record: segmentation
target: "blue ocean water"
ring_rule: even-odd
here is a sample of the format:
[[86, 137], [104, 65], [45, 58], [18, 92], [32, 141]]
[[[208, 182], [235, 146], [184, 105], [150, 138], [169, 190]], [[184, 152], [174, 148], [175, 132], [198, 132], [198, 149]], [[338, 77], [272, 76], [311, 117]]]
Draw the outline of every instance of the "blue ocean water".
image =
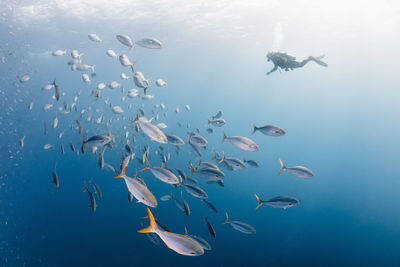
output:
[[[399, 266], [400, 216], [398, 212], [400, 127], [398, 54], [399, 4], [393, 1], [300, 1], [293, 3], [270, 1], [187, 1], [58, 1], [2, 1], [0, 8], [0, 82], [0, 160], [0, 262], [2, 266], [154, 266], [158, 265], [189, 266]], [[162, 244], [157, 246], [137, 230], [148, 223], [145, 205], [128, 201], [128, 192], [122, 180], [112, 178], [115, 174], [98, 166], [98, 154], [86, 153], [77, 155], [70, 150], [70, 142], [80, 149], [80, 133], [69, 127], [78, 119], [87, 135], [107, 134], [106, 122], [112, 118], [109, 129], [115, 137], [112, 148], [105, 151], [105, 161], [119, 171], [127, 132], [136, 156], [140, 158], [146, 145], [150, 145], [150, 162], [153, 167], [161, 165], [161, 156], [154, 154], [161, 147], [172, 155], [167, 167], [174, 170], [179, 167], [189, 174], [188, 162], [198, 159], [185, 144], [177, 154], [173, 145], [160, 145], [127, 126], [143, 103], [147, 117], [160, 116], [159, 122], [167, 123], [166, 133], [173, 133], [186, 140], [188, 131], [198, 128], [209, 144], [202, 154], [202, 161], [211, 160], [214, 150], [242, 159], [255, 159], [261, 167], [232, 171], [222, 169], [226, 174], [224, 187], [207, 183], [205, 178], [194, 176], [218, 210], [217, 215], [198, 199], [157, 179], [148, 170], [141, 174], [157, 199], [172, 192], [177, 196], [182, 192], [191, 209], [191, 216], [184, 215], [172, 201], [162, 202], [151, 212], [173, 232], [183, 234], [185, 226], [190, 233], [205, 238], [213, 248], [200, 257], [188, 257], [177, 254]], [[108, 49], [127, 54], [131, 60], [138, 60], [134, 69], [153, 79], [148, 93], [156, 97], [150, 100], [123, 98], [129, 89], [136, 88], [131, 78], [126, 81], [119, 78], [122, 72], [132, 77], [131, 70], [105, 54]], [[265, 75], [273, 66], [264, 56], [270, 51], [284, 51], [301, 59], [325, 54], [326, 69], [312, 62], [302, 68]], [[91, 83], [83, 84], [80, 71], [71, 71], [67, 63], [74, 48], [83, 54], [83, 63], [97, 65]], [[284, 210], [263, 206], [256, 211], [255, 193], [265, 200], [282, 194], [300, 199], [300, 205]], [[158, 38], [163, 44], [162, 49], [127, 48], [117, 41], [116, 34], [127, 34], [135, 40], [147, 37]], [[226, 142], [221, 144], [223, 130], [229, 135], [249, 136], [261, 148], [256, 152], [244, 152]], [[90, 210], [88, 193], [83, 193], [83, 181], [91, 178], [101, 187], [103, 194], [95, 213]], [[315, 173], [311, 179], [300, 179], [284, 173], [278, 177], [280, 157], [288, 166], [303, 165]], [[266, 136], [258, 132], [251, 136], [251, 123], [280, 125], [287, 133], [281, 137]], [[245, 221], [256, 229], [256, 235], [247, 235], [223, 224], [226, 211], [233, 220]], [[206, 130], [207, 119], [221, 110], [227, 124], [210, 134]], [[101, 100], [89, 95], [98, 83], [118, 81], [125, 90], [104, 88]], [[55, 90], [45, 91], [40, 89], [55, 78], [64, 94], [58, 102], [52, 98]], [[58, 109], [66, 100], [70, 105], [78, 91], [77, 110], [63, 116]], [[144, 165], [133, 159], [126, 170], [130, 177]], [[107, 99], [125, 110], [117, 115], [103, 102]], [[52, 172], [56, 162], [60, 185], [57, 189], [52, 183]], [[211, 237], [204, 220], [206, 214], [216, 231], [216, 238]], [[88, 115], [98, 118], [102, 113], [106, 119], [100, 124], [87, 120]], [[103, 41], [97, 44], [87, 38], [90, 33], [97, 33]], [[54, 57], [50, 53], [56, 49], [68, 50], [65, 56]], [[159, 77], [168, 82], [168, 87], [156, 87], [155, 82]], [[57, 112], [60, 124], [54, 130], [50, 124]], [[32, 78], [23, 84], [18, 80], [26, 73]], [[49, 102], [55, 106], [46, 112], [41, 108]], [[47, 123], [48, 135], [43, 135], [43, 121]], [[43, 150], [44, 144], [53, 144], [55, 149]], [[20, 147], [19, 140], [26, 135], [24, 148]], [[164, 103], [165, 111], [153, 106]], [[34, 104], [32, 111], [27, 108], [32, 100]], [[61, 143], [67, 152], [61, 154]], [[81, 116], [80, 111], [92, 107]]]

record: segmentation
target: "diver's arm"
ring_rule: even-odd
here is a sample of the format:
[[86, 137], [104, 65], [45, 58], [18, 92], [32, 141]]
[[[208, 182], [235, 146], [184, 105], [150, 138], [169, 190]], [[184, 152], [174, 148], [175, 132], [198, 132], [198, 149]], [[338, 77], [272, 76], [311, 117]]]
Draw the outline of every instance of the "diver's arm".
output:
[[268, 72], [265, 74], [268, 75], [273, 72], [277, 70], [278, 68], [278, 67], [276, 64], [273, 69], [272, 69]]

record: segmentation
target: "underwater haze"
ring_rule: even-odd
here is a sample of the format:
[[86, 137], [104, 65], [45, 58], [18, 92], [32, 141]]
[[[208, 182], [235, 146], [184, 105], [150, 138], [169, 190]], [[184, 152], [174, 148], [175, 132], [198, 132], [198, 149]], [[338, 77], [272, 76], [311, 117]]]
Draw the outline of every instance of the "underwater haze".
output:
[[[400, 167], [400, 104], [400, 52], [400, 3], [394, 0], [264, 1], [217, 0], [195, 1], [171, 0], [133, 1], [79, 0], [0, 1], [0, 266], [366, 266], [400, 266]], [[258, 128], [253, 135], [253, 123], [258, 127], [274, 125], [285, 131], [279, 137], [265, 134]], [[137, 232], [149, 226], [147, 207], [159, 221], [155, 234]], [[266, 75], [280, 59], [283, 65], [307, 60], [314, 59], [299, 68], [281, 68]], [[181, 144], [163, 143], [164, 134], [174, 134], [186, 142]], [[217, 213], [190, 188], [203, 189]], [[171, 185], [165, 179], [179, 178], [178, 168], [184, 171], [186, 179]], [[146, 169], [146, 158], [152, 167], [160, 167], [164, 173], [158, 176]], [[274, 201], [275, 197], [289, 196], [297, 201], [290, 204]], [[122, 165], [126, 165], [127, 178], [115, 179]], [[150, 193], [157, 199], [157, 207], [152, 207], [141, 202], [152, 199]], [[211, 247], [207, 248], [189, 235], [201, 236]], [[128, 193], [147, 192], [139, 202]], [[181, 255], [188, 251], [201, 253], [194, 257]], [[215, 166], [205, 170], [201, 169], [208, 161]], [[132, 42], [121, 40], [117, 35], [129, 36]], [[126, 54], [128, 62], [125, 67], [120, 54]], [[274, 52], [275, 60], [268, 60], [266, 54]], [[106, 50], [113, 50], [117, 56], [107, 56]], [[135, 183], [129, 191], [124, 181]], [[259, 208], [255, 193], [263, 202]], [[224, 176], [208, 173], [222, 171]], [[190, 163], [195, 170], [191, 177]], [[76, 49], [79, 55], [70, 55]]]

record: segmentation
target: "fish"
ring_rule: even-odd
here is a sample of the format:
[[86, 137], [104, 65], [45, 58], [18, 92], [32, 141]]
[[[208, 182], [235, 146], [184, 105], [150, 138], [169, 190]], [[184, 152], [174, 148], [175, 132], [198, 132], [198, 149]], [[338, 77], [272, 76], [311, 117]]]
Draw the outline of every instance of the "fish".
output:
[[82, 143], [87, 144], [95, 147], [99, 146], [103, 146], [109, 144], [112, 140], [113, 139], [109, 136], [100, 135], [96, 135], [91, 137], [90, 138]]
[[119, 114], [124, 112], [122, 108], [119, 106], [114, 106], [113, 105], [112, 110], [114, 114]]
[[76, 50], [72, 50], [71, 52], [71, 56], [74, 60], [73, 61], [74, 64], [80, 63], [81, 57], [83, 56], [83, 52], [82, 54], [78, 54], [80, 53]]
[[212, 116], [213, 121], [214, 119], [218, 119], [222, 117], [222, 111], [220, 111], [214, 116]]
[[133, 48], [134, 46], [134, 44], [130, 37], [126, 35], [122, 34], [117, 34], [119, 35], [116, 35], [117, 40], [122, 44], [128, 47]]
[[302, 166], [298, 166], [286, 167], [282, 160], [280, 158], [279, 160], [281, 167], [281, 168], [277, 175], [279, 175], [285, 171], [294, 176], [300, 178], [309, 178], [313, 176], [314, 176], [313, 172], [307, 168]]
[[219, 118], [218, 119], [214, 119], [212, 120], [208, 119], [208, 121], [207, 125], [211, 124], [212, 125], [216, 127], [221, 127], [225, 125], [226, 123], [227, 122], [223, 119]]
[[30, 102], [28, 106], [28, 110], [32, 110], [33, 108], [33, 106], [34, 102], [32, 102], [34, 101]]
[[260, 127], [256, 127], [254, 123], [252, 125], [253, 128], [252, 135], [257, 131], [258, 131], [264, 134], [265, 135], [277, 137], [285, 135], [286, 132], [281, 128], [277, 126], [271, 125], [267, 125]]
[[97, 89], [100, 90], [104, 89], [107, 85], [104, 83], [100, 83], [97, 85]]
[[61, 144], [61, 153], [64, 154], [65, 154], [65, 150], [63, 144]]
[[81, 64], [77, 64], [79, 65], [76, 65], [76, 69], [80, 71], [84, 71], [91, 70], [93, 72], [95, 72], [95, 67], [96, 65]]
[[257, 195], [258, 194], [254, 194], [257, 200], [257, 203], [256, 210], [260, 208], [263, 205], [267, 205], [273, 208], [280, 208], [285, 209], [296, 206], [297, 205], [301, 202], [295, 198], [288, 196], [278, 196], [265, 201], [261, 200]]
[[55, 56], [59, 56], [66, 55], [67, 51], [67, 49], [63, 50], [56, 50], [52, 52], [52, 55]]
[[109, 164], [105, 162], [104, 165], [105, 168], [110, 171], [114, 173], [116, 173], [115, 168]]
[[204, 239], [200, 237], [193, 235], [189, 235], [186, 226], [185, 228], [185, 236], [187, 236], [198, 242], [203, 248], [205, 250], [210, 250], [212, 249], [210, 244]]
[[[105, 164], [104, 159], [105, 147], [100, 154], [99, 161], [99, 165], [100, 169], [103, 169], [104, 167], [104, 162]], [[84, 144], [81, 145], [84, 146]]]
[[184, 141], [179, 137], [175, 135], [171, 134], [165, 134], [167, 138], [169, 144], [176, 146], [180, 146], [184, 145]]
[[216, 213], [218, 213], [218, 211], [216, 207], [210, 202], [206, 199], [202, 199], [201, 201], [207, 204], [208, 207]]
[[52, 174], [53, 180], [53, 184], [54, 184], [56, 188], [58, 188], [60, 184], [59, 181], [58, 174], [57, 176], [56, 169], [57, 163], [55, 163], [54, 169]]
[[222, 157], [220, 161], [218, 163], [220, 164], [224, 162], [225, 163], [231, 167], [234, 170], [247, 168], [244, 162], [241, 160], [237, 158], [233, 157], [226, 157], [225, 153], [223, 151], [222, 153]]
[[119, 56], [119, 60], [122, 66], [127, 67], [131, 67], [133, 70], [134, 65], [138, 62], [136, 61], [135, 61], [132, 63], [129, 58], [126, 54], [122, 54]]
[[61, 91], [60, 87], [56, 84], [56, 80], [52, 80], [54, 81], [52, 83], [55, 89], [55, 97], [57, 101], [59, 100], [61, 95]]
[[259, 163], [258, 165], [257, 161], [253, 160], [243, 160], [243, 162], [248, 164], [253, 167], [259, 167]]
[[143, 38], [145, 39], [141, 39], [135, 42], [135, 46], [136, 45], [147, 48], [152, 49], [161, 49], [162, 47], [162, 43], [158, 40], [154, 38]]
[[153, 233], [157, 234], [160, 238], [167, 246], [169, 248], [173, 250], [179, 254], [189, 256], [199, 256], [204, 254], [204, 250], [202, 246], [196, 241], [189, 237], [182, 235], [165, 231], [159, 229], [152, 213], [149, 208], [147, 208], [148, 216], [150, 224], [147, 228], [142, 229], [137, 232], [142, 233]]
[[89, 181], [89, 183], [92, 183], [94, 188], [95, 188], [95, 195], [96, 193], [99, 198], [100, 200], [102, 197], [102, 193], [101, 189], [98, 184], [94, 182], [92, 178]]
[[91, 41], [96, 42], [102, 42], [101, 38], [96, 34], [92, 33], [93, 34], [89, 34], [88, 37]]
[[20, 148], [21, 146], [23, 149], [24, 145], [24, 141], [26, 137], [27, 136], [23, 136], [19, 141]]
[[211, 134], [212, 132], [213, 134], [213, 129], [211, 128], [207, 128], [206, 131]]
[[43, 148], [46, 150], [53, 148], [54, 148], [54, 145], [50, 144], [45, 144]]
[[195, 174], [197, 174], [204, 177], [211, 178], [220, 178], [225, 177], [225, 175], [222, 171], [217, 168], [210, 167], [208, 166], [197, 169], [196, 170], [190, 162], [189, 167], [191, 170], [191, 174], [187, 177], [189, 178], [193, 176]]
[[56, 113], [54, 120], [53, 118], [53, 121], [51, 125], [52, 125], [52, 128], [56, 128], [58, 125], [58, 118]]
[[139, 202], [151, 207], [157, 207], [158, 204], [156, 199], [149, 189], [148, 189], [146, 185], [134, 178], [128, 177], [125, 173], [125, 161], [123, 161], [122, 164], [122, 169], [120, 174], [114, 177], [115, 178], [123, 178], [125, 182], [126, 186], [128, 190], [137, 200]]
[[168, 85], [167, 82], [162, 79], [157, 79], [156, 81], [156, 85], [159, 87], [163, 87]]
[[133, 194], [132, 195], [129, 191], [128, 193], [128, 201], [131, 203], [132, 202], [134, 197]]
[[252, 140], [246, 137], [240, 136], [235, 136], [227, 137], [226, 133], [223, 130], [223, 138], [221, 143], [224, 143], [225, 140], [229, 141], [232, 145], [244, 151], [258, 151], [259, 149], [258, 145]]
[[139, 116], [137, 113], [135, 120], [130, 123], [129, 125], [136, 123], [140, 126], [141, 130], [153, 141], [164, 144], [168, 143], [168, 140], [166, 136], [159, 128], [143, 117], [139, 118]]
[[195, 134], [191, 135], [191, 133], [188, 138], [188, 139], [187, 143], [189, 143], [195, 146], [202, 147], [206, 147], [208, 144], [207, 140], [203, 137], [199, 135]]
[[129, 75], [128, 77], [125, 73], [121, 73], [120, 76], [122, 79], [127, 80], [131, 77]]
[[87, 192], [90, 198], [90, 206], [93, 212], [95, 212], [97, 208], [97, 205], [96, 200], [92, 193], [88, 188], [85, 180], [84, 183], [84, 190], [81, 192]]
[[133, 98], [139, 95], [139, 91], [135, 89], [130, 89], [128, 92], [128, 96], [129, 98]]
[[191, 109], [189, 105], [185, 105], [185, 109], [188, 111], [190, 111], [190, 109]]
[[204, 220], [206, 222], [208, 230], [209, 230], [210, 235], [214, 238], [216, 238], [216, 233], [213, 227], [209, 221], [208, 222], [208, 218], [206, 214]]
[[232, 221], [230, 220], [227, 211], [226, 214], [226, 221], [222, 225], [229, 224], [233, 227], [232, 228], [243, 233], [248, 234], [255, 234], [256, 232], [256, 230], [250, 225], [246, 223], [239, 221]]
[[167, 169], [162, 167], [151, 167], [147, 158], [148, 157], [144, 157], [145, 159], [146, 164], [144, 168], [140, 170], [142, 172], [146, 170], [150, 170], [155, 177], [164, 182], [168, 184], [178, 184], [181, 182], [180, 179], [178, 179], [174, 173]]
[[168, 201], [172, 199], [173, 195], [172, 193], [168, 195], [165, 195], [161, 197], [160, 198], [161, 201]]
[[82, 80], [86, 83], [90, 83], [91, 81], [91, 80], [88, 74], [84, 73], [83, 75], [82, 73]]
[[47, 90], [45, 91], [51, 90], [54, 86], [54, 84], [52, 83], [48, 84], [47, 84], [42, 87], [42, 90]]
[[53, 107], [53, 104], [45, 104], [42, 109], [45, 111], [46, 111]]
[[146, 96], [147, 89], [150, 88], [150, 82], [151, 78], [146, 79], [142, 72], [136, 72], [134, 75], [133, 79], [136, 86], [140, 88], [144, 89], [144, 93]]
[[18, 80], [22, 83], [24, 83], [30, 80], [32, 78], [28, 75], [24, 75]]
[[114, 58], [118, 57], [118, 53], [117, 55], [113, 50], [107, 50], [106, 53], [109, 57], [116, 57]]
[[207, 193], [201, 188], [198, 186], [194, 184], [183, 184], [184, 188], [185, 188], [186, 192], [195, 197], [201, 199], [207, 199], [208, 197]]
[[159, 123], [156, 125], [159, 129], [163, 129], [167, 128], [167, 125], [165, 123]]

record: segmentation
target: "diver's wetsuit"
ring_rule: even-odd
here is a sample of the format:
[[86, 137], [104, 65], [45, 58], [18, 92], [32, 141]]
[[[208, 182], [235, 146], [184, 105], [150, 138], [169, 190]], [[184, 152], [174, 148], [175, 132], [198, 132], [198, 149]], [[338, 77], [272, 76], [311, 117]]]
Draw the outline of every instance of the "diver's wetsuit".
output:
[[306, 59], [300, 62], [299, 62], [295, 60], [297, 58], [288, 55], [284, 53], [276, 52], [278, 53], [270, 53], [267, 55], [268, 59], [268, 61], [271, 60], [274, 64], [274, 68], [266, 74], [268, 75], [273, 72], [277, 70], [279, 68], [286, 70], [284, 71], [292, 70], [295, 68], [299, 68], [305, 66], [309, 61], [313, 61], [322, 66], [327, 67], [328, 65], [324, 62], [320, 60], [326, 56], [324, 55], [317, 57], [310, 56]]

